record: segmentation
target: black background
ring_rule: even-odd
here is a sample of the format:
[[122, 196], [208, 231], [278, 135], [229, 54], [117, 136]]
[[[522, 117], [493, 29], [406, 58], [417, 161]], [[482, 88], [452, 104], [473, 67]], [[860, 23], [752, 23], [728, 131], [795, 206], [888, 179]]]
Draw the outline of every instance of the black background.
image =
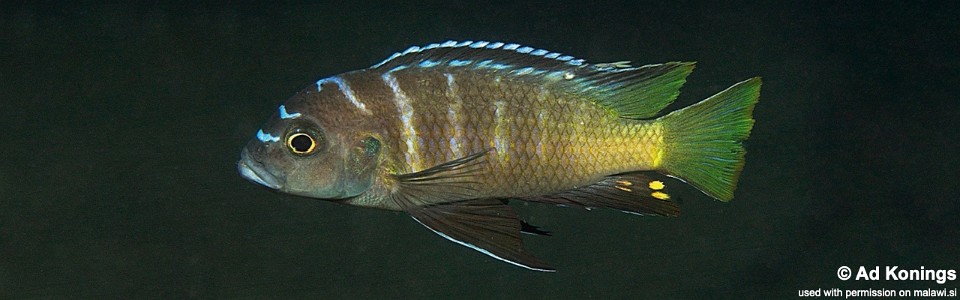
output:
[[[555, 1], [539, 3], [473, 5], [443, 2], [378, 5], [358, 3], [260, 5], [72, 4], [3, 4], [0, 22], [0, 298], [67, 297], [155, 297], [482, 298], [795, 297], [801, 288], [957, 288], [957, 280], [941, 285], [928, 281], [840, 281], [836, 275], [838, 266], [899, 266], [906, 269], [958, 269], [958, 178], [957, 142], [960, 24], [957, 2], [785, 1], [730, 4]], [[690, 188], [679, 190], [684, 214], [678, 218], [646, 218], [604, 210], [587, 211], [534, 204], [516, 206], [524, 217], [555, 232], [553, 238], [526, 237], [527, 248], [560, 270], [551, 274], [521, 270], [441, 239], [401, 213], [364, 209], [270, 193], [240, 178], [234, 168], [240, 149], [282, 100], [318, 79], [378, 62], [397, 50], [449, 39], [509, 41], [565, 53], [596, 62], [630, 60], [642, 64], [681, 60], [699, 62], [671, 110], [694, 103], [741, 80], [762, 75], [764, 84], [737, 197], [730, 204], [713, 201]]]

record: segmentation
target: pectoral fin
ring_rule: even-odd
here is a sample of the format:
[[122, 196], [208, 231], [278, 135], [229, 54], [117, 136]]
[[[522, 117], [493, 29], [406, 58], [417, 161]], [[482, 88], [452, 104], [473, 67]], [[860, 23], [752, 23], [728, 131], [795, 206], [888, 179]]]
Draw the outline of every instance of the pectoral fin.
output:
[[443, 237], [447, 239], [508, 263], [525, 268], [538, 271], [552, 272], [556, 270], [525, 250], [522, 245], [521, 234], [522, 223], [510, 207], [496, 199], [480, 199], [446, 204], [412, 208], [408, 210], [412, 217], [426, 227]]
[[484, 150], [413, 173], [393, 175], [398, 184], [398, 189], [391, 195], [396, 203], [405, 210], [415, 207], [460, 201], [475, 198], [476, 186], [479, 182], [476, 178], [483, 169], [484, 160], [489, 150]]

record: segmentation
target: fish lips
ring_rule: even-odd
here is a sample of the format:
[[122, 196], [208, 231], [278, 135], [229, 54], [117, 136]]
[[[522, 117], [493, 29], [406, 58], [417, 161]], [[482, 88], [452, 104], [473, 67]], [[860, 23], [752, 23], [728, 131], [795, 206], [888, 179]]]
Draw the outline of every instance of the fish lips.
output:
[[255, 183], [277, 190], [281, 189], [283, 185], [279, 179], [264, 168], [262, 164], [251, 158], [246, 149], [244, 149], [241, 154], [241, 158], [237, 164], [238, 170], [242, 177]]

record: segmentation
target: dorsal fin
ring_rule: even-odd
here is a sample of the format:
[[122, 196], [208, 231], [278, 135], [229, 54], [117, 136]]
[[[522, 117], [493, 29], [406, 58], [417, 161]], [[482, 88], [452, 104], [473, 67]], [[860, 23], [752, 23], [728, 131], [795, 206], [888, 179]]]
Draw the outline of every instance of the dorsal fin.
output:
[[412, 66], [431, 67], [439, 65], [446, 65], [454, 67], [463, 66], [470, 66], [479, 68], [502, 69], [512, 68], [502, 64], [526, 64], [530, 67], [544, 69], [561, 69], [569, 67], [579, 67], [588, 65], [583, 60], [559, 53], [510, 43], [478, 41], [466, 41], [462, 42], [452, 41], [441, 43], [435, 43], [421, 47], [413, 46], [402, 52], [395, 53], [385, 60], [371, 67], [373, 69], [383, 68], [390, 69], [399, 66]]
[[693, 68], [693, 63], [675, 62], [634, 67], [625, 62], [590, 64], [581, 59], [555, 52], [510, 43], [478, 41], [448, 41], [427, 45], [422, 47], [414, 46], [393, 55], [370, 68], [390, 72], [408, 68], [468, 68], [498, 72], [513, 76], [540, 77], [545, 84], [558, 84], [566, 91], [585, 96], [614, 110], [622, 117], [639, 119], [653, 117], [676, 98], [683, 83]]

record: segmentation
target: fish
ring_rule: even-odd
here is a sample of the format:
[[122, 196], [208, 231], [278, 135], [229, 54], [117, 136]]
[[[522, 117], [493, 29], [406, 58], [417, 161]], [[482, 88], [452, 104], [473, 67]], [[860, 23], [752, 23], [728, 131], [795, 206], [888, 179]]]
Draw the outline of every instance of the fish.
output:
[[676, 99], [695, 62], [672, 62], [634, 66], [628, 62], [592, 63], [564, 54], [512, 43], [480, 41], [448, 41], [405, 49], [372, 66], [321, 79], [284, 101], [242, 150], [236, 167], [243, 178], [278, 192], [356, 206], [403, 212], [441, 237], [507, 263], [530, 270], [552, 272], [557, 270], [524, 248], [522, 234], [547, 235], [551, 233], [520, 219], [509, 203], [523, 201], [589, 209], [608, 208], [645, 216], [679, 216], [680, 208], [666, 187], [680, 181], [719, 201], [730, 201], [744, 165], [745, 142], [754, 124], [753, 109], [758, 102], [761, 84], [760, 76], [744, 80], [697, 103], [668, 113], [661, 112]]

